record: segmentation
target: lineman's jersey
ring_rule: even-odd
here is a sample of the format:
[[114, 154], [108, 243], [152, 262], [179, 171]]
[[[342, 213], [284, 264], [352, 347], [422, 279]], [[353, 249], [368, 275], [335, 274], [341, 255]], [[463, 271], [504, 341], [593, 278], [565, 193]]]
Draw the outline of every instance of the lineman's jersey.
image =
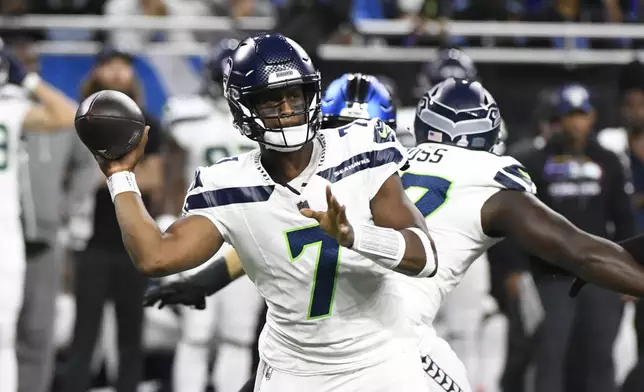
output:
[[258, 150], [223, 160], [210, 167], [198, 169], [184, 206], [184, 214], [206, 216], [219, 229], [225, 240], [238, 251], [245, 271], [268, 304], [267, 320], [260, 339], [259, 348], [262, 359], [271, 367], [295, 374], [313, 374], [346, 372], [376, 364], [406, 350], [415, 350], [416, 342], [405, 312], [393, 272], [377, 265], [353, 251], [339, 246], [337, 242], [322, 231], [315, 220], [304, 217], [298, 210], [307, 206], [315, 210], [327, 210], [325, 187], [330, 184], [334, 195], [347, 207], [347, 215], [352, 224], [373, 223], [370, 202], [385, 181], [407, 163], [407, 152], [396, 139], [393, 131], [379, 119], [356, 121], [342, 128], [322, 130], [315, 139], [311, 162], [302, 174], [284, 186], [275, 183], [262, 167]]
[[[8, 226], [10, 222], [19, 222], [20, 210], [19, 166], [20, 142], [22, 131], [22, 126], [26, 115], [32, 104], [24, 95], [19, 87], [10, 85], [0, 86], [0, 190], [0, 220], [7, 223], [3, 225]], [[12, 232], [16, 227], [12, 226], [4, 228]]]
[[483, 231], [481, 221], [481, 207], [496, 192], [506, 189], [523, 192], [536, 193], [536, 188], [520, 163], [512, 157], [436, 143], [425, 143], [409, 151], [409, 169], [401, 173], [401, 178], [407, 194], [425, 217], [429, 231], [436, 245], [439, 263], [438, 271], [433, 279], [419, 280], [401, 276], [405, 284], [407, 303], [411, 305], [412, 317], [421, 317], [414, 322], [421, 325], [431, 325], [445, 296], [458, 284], [471, 264], [500, 239], [487, 236]]
[[179, 96], [169, 98], [164, 111], [163, 119], [164, 127], [176, 143], [189, 154], [185, 168], [185, 177], [189, 182], [193, 177], [195, 168], [202, 166], [209, 166], [223, 158], [252, 150], [258, 147], [257, 143], [240, 134], [232, 125], [233, 120], [225, 99], [212, 100], [199, 95]]

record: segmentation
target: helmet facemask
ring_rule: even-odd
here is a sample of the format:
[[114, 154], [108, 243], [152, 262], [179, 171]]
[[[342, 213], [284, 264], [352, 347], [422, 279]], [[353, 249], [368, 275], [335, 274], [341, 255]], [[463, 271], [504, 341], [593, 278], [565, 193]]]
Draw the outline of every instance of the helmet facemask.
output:
[[231, 95], [238, 94], [238, 99], [229, 97], [229, 102], [242, 112], [244, 116], [237, 116], [235, 124], [242, 134], [254, 140], [268, 148], [283, 152], [291, 152], [299, 149], [314, 138], [320, 128], [321, 121], [320, 108], [320, 90], [318, 81], [304, 82], [299, 80], [280, 83], [260, 90], [250, 91], [239, 94], [235, 91], [231, 91]]

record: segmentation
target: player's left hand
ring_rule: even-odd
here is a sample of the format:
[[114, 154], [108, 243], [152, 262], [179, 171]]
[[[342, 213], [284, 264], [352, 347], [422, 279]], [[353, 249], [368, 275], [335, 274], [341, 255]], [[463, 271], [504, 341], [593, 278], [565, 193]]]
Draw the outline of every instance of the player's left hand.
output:
[[307, 208], [299, 210], [303, 215], [309, 218], [312, 218], [318, 221], [322, 230], [328, 235], [334, 238], [341, 246], [349, 248], [354, 244], [354, 231], [346, 216], [346, 206], [341, 206], [331, 191], [331, 186], [327, 184], [326, 191], [326, 196], [328, 208], [327, 211], [317, 211]]
[[206, 305], [206, 291], [197, 285], [191, 283], [185, 279], [179, 279], [179, 280], [165, 284], [149, 288], [144, 296], [143, 302], [143, 306], [148, 307], [153, 306], [158, 303], [159, 309], [169, 305], [180, 305], [191, 306], [199, 310], [205, 309]]
[[144, 154], [145, 148], [148, 138], [148, 134], [150, 127], [146, 126], [144, 130], [144, 133], [138, 145], [121, 158], [114, 160], [109, 160], [104, 158], [97, 154], [93, 155], [98, 163], [101, 170], [108, 178], [112, 175], [118, 172], [127, 171], [134, 172], [134, 169]]

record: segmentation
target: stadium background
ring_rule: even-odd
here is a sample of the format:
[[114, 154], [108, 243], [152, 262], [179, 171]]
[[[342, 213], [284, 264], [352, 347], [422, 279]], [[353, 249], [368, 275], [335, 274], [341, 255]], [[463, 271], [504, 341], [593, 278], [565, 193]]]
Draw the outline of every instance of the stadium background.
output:
[[[491, 63], [478, 63], [477, 67], [482, 80], [498, 101], [509, 130], [509, 143], [534, 133], [534, 99], [543, 88], [554, 88], [573, 81], [583, 83], [591, 90], [593, 101], [598, 112], [598, 129], [616, 124], [618, 115], [616, 103], [618, 99], [616, 85], [617, 73], [615, 65], [564, 65], [520, 63], [515, 64]], [[196, 56], [174, 57], [149, 55], [145, 56], [138, 55], [136, 59], [135, 66], [143, 86], [147, 108], [155, 115], [159, 117], [168, 96], [178, 94], [190, 94], [198, 89], [203, 68], [203, 58]], [[420, 62], [363, 62], [321, 59], [318, 63], [323, 77], [323, 83], [327, 83], [346, 72], [359, 72], [388, 76], [395, 81], [400, 92], [400, 98], [404, 106], [415, 106], [417, 99], [414, 93], [418, 84], [417, 75], [424, 64]], [[60, 55], [44, 54], [40, 56], [41, 75], [72, 98], [77, 98], [79, 85], [94, 64], [94, 57], [90, 55]], [[427, 49], [429, 58], [433, 50]]]
[[[569, 82], [581, 82], [591, 90], [593, 103], [598, 113], [597, 129], [619, 124], [619, 111], [617, 87], [618, 66], [637, 58], [633, 38], [644, 38], [644, 27], [635, 30], [623, 31], [614, 26], [601, 26], [602, 30], [614, 27], [620, 40], [600, 49], [587, 49], [571, 44], [556, 44], [546, 49], [531, 49], [527, 46], [514, 44], [473, 45], [472, 53], [482, 80], [498, 101], [509, 132], [509, 143], [535, 133], [535, 98], [543, 88], [554, 88]], [[396, 82], [403, 106], [414, 107], [416, 102], [417, 76], [422, 66], [436, 54], [436, 45], [419, 49], [406, 46], [399, 51], [388, 51], [386, 43], [375, 33], [365, 33], [369, 28], [362, 29], [358, 19], [354, 19], [355, 24], [350, 35], [359, 45], [338, 44], [320, 45], [316, 62], [322, 73], [324, 86], [336, 77], [347, 72], [361, 72], [387, 76]], [[135, 68], [144, 89], [145, 105], [152, 114], [160, 117], [167, 98], [172, 95], [193, 93], [199, 88], [203, 66], [203, 56], [174, 54], [177, 44], [154, 43], [151, 48], [138, 48], [133, 50], [136, 55]], [[94, 54], [101, 46], [86, 41], [70, 46], [69, 40], [48, 40], [36, 46], [41, 76], [74, 99], [78, 99], [79, 86], [94, 64]], [[616, 349], [618, 364], [618, 379], [622, 380], [635, 359], [632, 324], [633, 312], [629, 303]], [[0, 31], [4, 27], [13, 36], [20, 36], [22, 31], [32, 32], [35, 26], [42, 21], [42, 30], [51, 30], [47, 27], [55, 18], [26, 20], [23, 27], [20, 18], [0, 17]], [[476, 33], [477, 23], [472, 23], [473, 37], [494, 36], [489, 29], [499, 32], [505, 28], [502, 22], [479, 23], [480, 32]], [[504, 338], [495, 331], [482, 340], [483, 350], [492, 353]], [[491, 354], [489, 382], [493, 384], [504, 359]], [[548, 34], [555, 40], [564, 29], [563, 25], [551, 25]], [[180, 52], [204, 52], [206, 45], [189, 46]], [[60, 18], [57, 23], [68, 24], [68, 28], [74, 28], [73, 16]], [[466, 39], [452, 37], [452, 43], [461, 43], [468, 51]], [[156, 336], [148, 336], [148, 345], [158, 345]], [[459, 24], [465, 30], [469, 22], [458, 22], [453, 24], [458, 32]], [[515, 28], [529, 35], [529, 28], [520, 24]], [[104, 339], [104, 345], [109, 352], [111, 336]], [[224, 29], [216, 29], [218, 34], [225, 35], [229, 32]], [[548, 56], [540, 57], [539, 50], [547, 51]], [[391, 29], [396, 30], [397, 21], [391, 21]], [[69, 337], [60, 336], [56, 339], [61, 342]], [[574, 38], [569, 28], [565, 33]], [[527, 51], [532, 51], [531, 56], [524, 56]], [[62, 326], [61, 330], [69, 330], [69, 326]], [[202, 19], [198, 25], [207, 24]], [[244, 33], [235, 30], [237, 36]]]

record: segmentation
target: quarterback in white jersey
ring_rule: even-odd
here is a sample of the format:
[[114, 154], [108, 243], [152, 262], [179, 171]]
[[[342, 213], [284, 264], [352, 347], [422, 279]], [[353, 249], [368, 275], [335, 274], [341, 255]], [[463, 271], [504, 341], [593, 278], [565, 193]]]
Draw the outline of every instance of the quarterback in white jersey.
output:
[[[217, 296], [208, 297], [206, 311], [181, 307], [182, 336], [174, 355], [173, 378], [174, 389], [183, 392], [201, 392], [206, 388], [209, 362], [213, 341], [217, 343], [213, 375], [213, 384], [216, 390], [222, 392], [237, 392], [249, 377], [252, 360], [252, 349], [258, 315], [263, 302], [252, 283], [247, 277], [243, 277]], [[258, 144], [242, 135], [232, 126], [233, 120], [221, 90], [223, 75], [222, 62], [231, 55], [239, 41], [232, 39], [225, 39], [214, 46], [205, 64], [204, 78], [200, 95], [170, 97], [164, 110], [163, 123], [168, 135], [169, 162], [166, 182], [169, 186], [168, 194], [173, 215], [177, 215], [181, 210], [186, 190], [194, 176], [195, 168], [211, 166], [221, 159], [256, 149]], [[160, 227], [163, 231], [175, 220], [172, 216], [167, 225]], [[201, 266], [182, 274], [189, 275], [198, 271]]]
[[268, 304], [267, 322], [260, 340], [261, 361], [255, 391], [312, 391], [423, 391], [427, 389], [416, 345], [397, 285], [396, 271], [421, 278], [435, 275], [437, 267], [436, 251], [422, 216], [405, 195], [397, 171], [406, 165], [406, 150], [398, 143], [392, 130], [379, 120], [352, 123], [349, 127], [320, 131], [320, 77], [304, 50], [296, 42], [277, 34], [263, 34], [245, 39], [227, 61], [223, 87], [237, 128], [261, 145], [261, 149], [225, 159], [210, 167], [198, 170], [186, 199], [183, 217], [161, 234], [140, 201], [132, 171], [144, 150], [145, 136], [137, 148], [119, 160], [99, 162], [108, 179], [125, 245], [138, 269], [150, 276], [162, 276], [193, 268], [207, 261], [226, 241], [238, 250], [244, 269]]
[[[24, 276], [26, 266], [23, 233], [21, 219], [19, 166], [25, 162], [22, 158], [26, 153], [20, 149], [22, 129], [34, 131], [50, 131], [72, 127], [76, 105], [61, 93], [40, 79], [36, 73], [27, 73], [23, 64], [6, 50], [0, 39], [0, 190], [0, 223], [0, 253], [2, 257], [0, 270], [0, 391], [17, 392], [17, 367], [15, 349], [16, 328], [19, 314], [22, 304]], [[32, 103], [29, 93], [42, 104], [36, 105]]]
[[436, 240], [438, 256], [441, 262], [437, 275], [432, 280], [414, 281], [403, 277], [406, 298], [415, 299], [408, 302], [410, 314], [420, 319], [421, 351], [428, 375], [435, 382], [432, 391], [471, 391], [463, 367], [443, 342], [435, 345], [435, 334], [431, 325], [444, 298], [460, 281], [472, 262], [490, 247], [504, 237], [511, 237], [526, 250], [579, 276], [617, 291], [636, 292], [641, 296], [641, 283], [633, 279], [629, 274], [642, 274], [643, 253], [639, 252], [644, 236], [636, 237], [616, 244], [581, 231], [564, 218], [541, 203], [534, 195], [536, 189], [522, 165], [511, 157], [502, 157], [490, 152], [498, 142], [501, 123], [499, 109], [492, 96], [477, 82], [451, 78], [428, 91], [419, 102], [414, 127], [419, 146], [409, 152], [409, 169], [402, 174], [402, 180], [407, 192], [426, 219], [432, 238]]

